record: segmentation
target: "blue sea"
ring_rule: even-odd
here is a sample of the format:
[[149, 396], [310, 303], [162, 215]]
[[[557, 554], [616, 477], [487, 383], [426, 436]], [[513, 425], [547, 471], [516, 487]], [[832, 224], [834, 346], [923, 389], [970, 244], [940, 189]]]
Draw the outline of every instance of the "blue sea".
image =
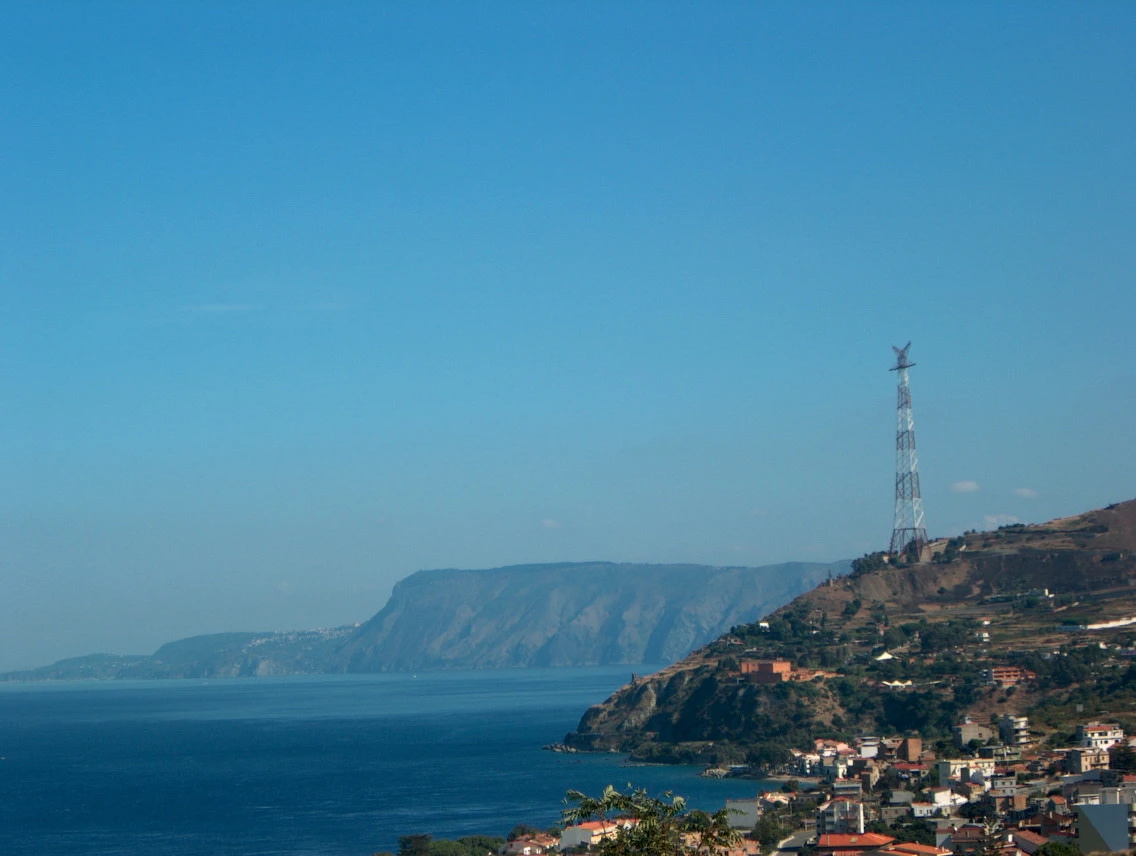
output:
[[630, 667], [216, 680], [0, 684], [0, 853], [51, 856], [88, 854], [192, 856], [282, 854], [361, 856], [397, 848], [398, 836], [422, 832], [448, 839], [470, 834], [504, 835], [520, 821], [543, 828], [557, 821], [566, 789], [597, 793], [608, 784], [682, 793], [693, 806], [710, 810], [722, 807], [727, 798], [754, 796], [762, 782], [700, 778], [695, 768], [630, 765], [622, 756], [557, 754], [540, 749], [573, 728], [584, 710], [628, 680]]

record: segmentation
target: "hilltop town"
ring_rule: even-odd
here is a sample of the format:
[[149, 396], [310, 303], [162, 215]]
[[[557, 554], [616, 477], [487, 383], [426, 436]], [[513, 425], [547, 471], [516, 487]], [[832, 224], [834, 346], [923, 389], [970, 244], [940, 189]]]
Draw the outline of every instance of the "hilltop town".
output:
[[705, 764], [713, 775], [793, 778], [813, 785], [762, 796], [744, 808], [749, 827], [766, 826], [765, 849], [777, 845], [770, 837], [783, 832], [808, 852], [837, 856], [920, 844], [919, 855], [1034, 852], [1047, 845], [1071, 845], [1083, 852], [1126, 850], [1136, 845], [1136, 657], [1136, 500], [1035, 526], [1015, 525], [932, 542], [917, 556], [865, 555], [846, 577], [829, 580], [757, 623], [741, 626], [669, 668], [631, 683], [588, 711], [564, 743], [582, 751], [625, 751], [640, 760]]

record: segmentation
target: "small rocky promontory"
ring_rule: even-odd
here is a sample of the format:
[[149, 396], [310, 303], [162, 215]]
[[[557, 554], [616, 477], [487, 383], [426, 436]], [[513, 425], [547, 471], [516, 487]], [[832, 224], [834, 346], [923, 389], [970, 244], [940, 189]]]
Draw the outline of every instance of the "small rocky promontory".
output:
[[[863, 557], [847, 577], [824, 582], [758, 622], [742, 623], [669, 668], [628, 685], [587, 711], [564, 743], [581, 750], [624, 750], [643, 760], [775, 764], [792, 748], [805, 748], [817, 737], [850, 737], [856, 734], [921, 733], [927, 743], [949, 739], [951, 726], [967, 714], [982, 722], [1001, 712], [1026, 713], [1042, 732], [1067, 728], [1072, 710], [1102, 711], [1136, 726], [1136, 521], [1136, 500], [1038, 525], [1017, 524], [934, 542], [922, 562], [890, 561], [880, 553]], [[989, 669], [1015, 667], [1024, 678], [1012, 687], [992, 684]]]

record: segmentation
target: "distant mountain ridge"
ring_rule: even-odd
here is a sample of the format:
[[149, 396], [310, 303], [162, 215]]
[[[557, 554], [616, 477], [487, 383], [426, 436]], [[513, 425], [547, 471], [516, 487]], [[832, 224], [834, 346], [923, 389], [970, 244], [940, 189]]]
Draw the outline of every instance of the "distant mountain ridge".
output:
[[265, 676], [297, 674], [358, 673], [457, 668], [470, 669], [672, 662], [738, 624], [753, 622], [829, 577], [847, 574], [851, 563], [790, 563], [760, 567], [721, 567], [592, 562], [526, 565], [480, 570], [422, 570], [397, 583], [385, 607], [366, 623], [311, 631], [212, 634], [170, 642], [151, 655], [96, 654], [60, 661], [50, 666], [0, 675], [0, 680], [138, 679]]
[[265, 633], [236, 632], [196, 636], [164, 644], [153, 655], [121, 655], [100, 653], [62, 660], [46, 667], [0, 674], [0, 680], [15, 681], [110, 679], [134, 679], [138, 680], [185, 678], [256, 677], [323, 673], [330, 658], [347, 637], [357, 630], [355, 624], [327, 629]]
[[816, 564], [792, 563], [754, 568], [596, 563], [514, 566], [482, 571], [440, 570], [418, 572], [397, 584], [387, 605], [347, 641], [335, 659], [335, 669], [348, 672], [393, 671], [438, 668], [490, 668], [672, 662], [736, 624], [754, 621], [831, 575], [847, 574], [851, 563]]

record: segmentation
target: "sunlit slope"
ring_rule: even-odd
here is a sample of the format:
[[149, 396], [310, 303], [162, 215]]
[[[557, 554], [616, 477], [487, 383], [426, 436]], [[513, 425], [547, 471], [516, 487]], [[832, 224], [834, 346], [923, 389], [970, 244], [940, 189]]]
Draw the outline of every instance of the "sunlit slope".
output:
[[[582, 749], [624, 749], [644, 758], [772, 760], [818, 736], [918, 731], [931, 740], [949, 737], [950, 725], [967, 712], [983, 718], [1001, 711], [1028, 713], [1041, 733], [1069, 727], [1066, 714], [1079, 703], [1086, 715], [1130, 716], [1136, 696], [1136, 671], [1129, 654], [1136, 640], [1136, 595], [1136, 500], [1031, 527], [1018, 525], [935, 543], [932, 562], [895, 567], [874, 556], [856, 561], [854, 573], [804, 594], [769, 616], [767, 629], [752, 623], [740, 626], [655, 676], [625, 687], [587, 712], [567, 742]], [[804, 679], [764, 686], [743, 680], [738, 670], [741, 659], [789, 659]], [[1009, 692], [985, 686], [982, 670], [996, 665], [1019, 665], [1038, 676]]]

